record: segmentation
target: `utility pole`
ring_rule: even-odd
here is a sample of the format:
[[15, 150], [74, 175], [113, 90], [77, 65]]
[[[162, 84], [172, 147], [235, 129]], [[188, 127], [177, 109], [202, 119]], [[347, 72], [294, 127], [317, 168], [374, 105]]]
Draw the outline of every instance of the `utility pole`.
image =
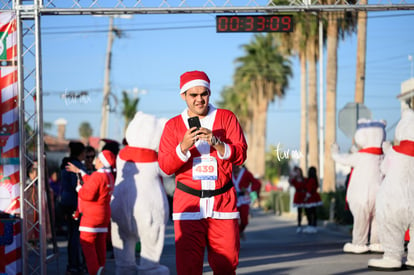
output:
[[[363, 104], [365, 95], [365, 84], [366, 62], [367, 26], [367, 11], [358, 11], [357, 30], [357, 55], [356, 74], [355, 97], [355, 102]], [[369, 0], [361, 0], [360, 3], [363, 4], [367, 4]]]
[[109, 22], [108, 39], [106, 55], [105, 70], [104, 77], [103, 100], [101, 112], [101, 117], [100, 138], [102, 139], [106, 138], [108, 133], [107, 133], [109, 113], [109, 97], [111, 88], [110, 79], [111, 66], [112, 52], [112, 47], [114, 39], [114, 32], [115, 30], [113, 26], [113, 22], [114, 18], [113, 16], [109, 16]]

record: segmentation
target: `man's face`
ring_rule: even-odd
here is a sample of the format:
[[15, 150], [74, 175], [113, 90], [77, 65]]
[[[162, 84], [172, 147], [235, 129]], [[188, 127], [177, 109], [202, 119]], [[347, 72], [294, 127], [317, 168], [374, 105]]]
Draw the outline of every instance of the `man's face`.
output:
[[92, 164], [93, 164], [95, 157], [95, 153], [93, 152], [88, 152], [86, 153], [85, 154], [85, 164], [89, 165]]
[[182, 99], [185, 100], [188, 107], [189, 111], [188, 115], [191, 117], [192, 116], [203, 116], [207, 115], [208, 111], [208, 106], [209, 102], [210, 92], [206, 87], [200, 86], [196, 86], [189, 89], [184, 93], [181, 94]]
[[98, 156], [97, 158], [96, 156], [94, 163], [96, 169], [100, 169], [104, 167], [104, 165]]

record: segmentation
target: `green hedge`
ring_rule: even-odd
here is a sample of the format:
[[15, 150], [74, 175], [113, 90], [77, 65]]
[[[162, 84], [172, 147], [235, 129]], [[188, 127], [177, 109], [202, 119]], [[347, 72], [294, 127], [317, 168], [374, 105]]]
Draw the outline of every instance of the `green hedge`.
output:
[[290, 210], [290, 197], [289, 192], [273, 191], [267, 193], [267, 197], [265, 201], [263, 206], [265, 210], [270, 210], [274, 211], [277, 215], [281, 215], [284, 212], [289, 212]]
[[353, 225], [353, 218], [351, 212], [347, 208], [345, 199], [346, 191], [345, 189], [338, 189], [336, 192], [322, 193], [321, 196], [323, 202], [323, 206], [318, 208], [318, 219], [323, 220], [329, 220], [329, 215], [331, 202], [334, 203], [333, 216], [334, 221], [339, 224], [348, 225]]
[[[322, 193], [321, 196], [323, 202], [322, 206], [317, 208], [318, 220], [330, 220], [330, 213], [331, 205], [333, 205], [333, 213], [332, 213], [334, 222], [345, 225], [353, 225], [353, 220], [352, 215], [349, 210], [346, 209], [345, 196], [346, 191], [344, 189], [340, 189], [335, 192], [326, 193]], [[290, 212], [290, 196], [289, 192], [275, 191], [263, 193], [264, 197], [262, 207], [267, 211], [272, 211], [279, 215], [280, 215], [284, 212]]]

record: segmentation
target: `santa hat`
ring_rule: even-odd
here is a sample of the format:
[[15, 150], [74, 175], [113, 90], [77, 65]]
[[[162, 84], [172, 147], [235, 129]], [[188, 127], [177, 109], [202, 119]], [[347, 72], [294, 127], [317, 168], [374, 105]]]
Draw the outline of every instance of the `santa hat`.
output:
[[185, 92], [189, 89], [196, 86], [203, 86], [209, 89], [210, 91], [210, 81], [206, 73], [201, 71], [190, 71], [181, 75], [180, 80], [180, 94], [184, 93]]
[[113, 168], [115, 167], [116, 159], [115, 155], [110, 151], [108, 150], [103, 150], [98, 156], [98, 157], [102, 163], [103, 163], [104, 167], [109, 168]]

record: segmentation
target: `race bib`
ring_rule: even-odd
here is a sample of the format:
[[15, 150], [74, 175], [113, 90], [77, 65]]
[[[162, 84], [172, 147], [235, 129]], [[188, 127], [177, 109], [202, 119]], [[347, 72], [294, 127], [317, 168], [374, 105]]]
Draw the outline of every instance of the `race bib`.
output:
[[210, 156], [206, 156], [208, 157], [197, 157], [193, 159], [193, 165], [192, 169], [193, 179], [196, 180], [216, 180], [217, 178], [217, 162], [215, 158]]

